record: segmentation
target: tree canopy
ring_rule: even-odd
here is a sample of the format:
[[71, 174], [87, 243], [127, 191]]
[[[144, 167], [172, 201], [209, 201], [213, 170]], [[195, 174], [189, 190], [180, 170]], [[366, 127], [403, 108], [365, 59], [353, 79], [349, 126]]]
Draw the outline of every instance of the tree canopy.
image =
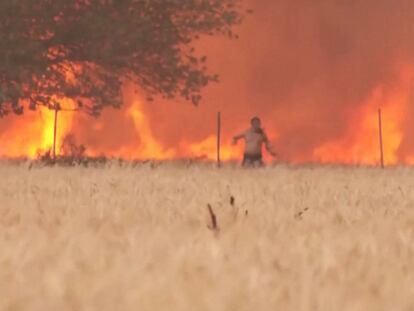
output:
[[205, 64], [206, 58], [197, 54], [194, 49], [194, 41], [204, 35], [222, 35], [233, 36], [232, 28], [242, 20], [239, 0], [1, 0], [0, 5], [0, 117], [10, 113], [23, 113], [25, 106], [34, 109], [40, 105], [55, 107], [61, 98], [70, 98], [75, 100], [77, 107], [93, 115], [98, 115], [102, 108], [108, 106], [119, 107], [121, 103], [121, 90], [123, 82], [131, 80], [145, 91], [148, 97], [159, 94], [168, 98], [182, 97], [198, 105], [201, 98], [200, 92], [208, 83], [217, 79], [214, 74], [210, 74]]

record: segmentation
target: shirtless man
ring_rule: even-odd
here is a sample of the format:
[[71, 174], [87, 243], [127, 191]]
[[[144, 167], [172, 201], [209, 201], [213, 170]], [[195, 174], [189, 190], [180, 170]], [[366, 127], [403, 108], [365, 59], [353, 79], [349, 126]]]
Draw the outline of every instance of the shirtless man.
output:
[[242, 166], [252, 165], [256, 164], [263, 165], [262, 149], [262, 145], [265, 144], [266, 150], [274, 157], [276, 157], [276, 153], [272, 149], [269, 141], [265, 132], [261, 127], [261, 120], [257, 117], [251, 118], [251, 128], [244, 132], [238, 135], [233, 138], [233, 143], [237, 144], [238, 140], [243, 139], [245, 140], [245, 148]]

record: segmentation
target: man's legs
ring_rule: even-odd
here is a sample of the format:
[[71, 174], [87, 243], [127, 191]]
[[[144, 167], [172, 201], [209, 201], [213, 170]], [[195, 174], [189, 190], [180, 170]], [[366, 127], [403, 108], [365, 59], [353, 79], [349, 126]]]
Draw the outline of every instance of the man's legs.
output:
[[242, 166], [245, 167], [250, 165], [251, 163], [251, 162], [248, 155], [245, 154], [243, 157]]
[[262, 156], [261, 154], [257, 155], [247, 155], [245, 154], [243, 158], [242, 166], [244, 167], [251, 166], [258, 166], [260, 167], [264, 165], [263, 161]]

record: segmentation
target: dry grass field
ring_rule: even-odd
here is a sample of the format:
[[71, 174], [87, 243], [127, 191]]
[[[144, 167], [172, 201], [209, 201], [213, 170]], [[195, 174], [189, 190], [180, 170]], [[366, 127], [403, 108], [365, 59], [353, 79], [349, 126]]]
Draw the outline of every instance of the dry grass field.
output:
[[[114, 165], [93, 168], [32, 167], [24, 165], [0, 164], [0, 310], [114, 311], [123, 310], [238, 311], [281, 310], [285, 311], [318, 310], [334, 311], [351, 310], [414, 310], [414, 168], [394, 168], [383, 171], [371, 168], [312, 167], [289, 167], [281, 166], [257, 170], [244, 170], [230, 166], [219, 170], [207, 165], [190, 166], [165, 164], [155, 168], [145, 164], [136, 167]], [[211, 221], [207, 208], [210, 203], [217, 217], [219, 230], [210, 230]]]

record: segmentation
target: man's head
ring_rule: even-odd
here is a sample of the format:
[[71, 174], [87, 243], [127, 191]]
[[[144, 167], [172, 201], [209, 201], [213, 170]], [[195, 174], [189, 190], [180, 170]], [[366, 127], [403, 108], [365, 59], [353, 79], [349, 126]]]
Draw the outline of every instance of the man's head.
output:
[[257, 130], [261, 129], [261, 122], [260, 118], [257, 117], [253, 117], [251, 120], [251, 125], [253, 129]]

